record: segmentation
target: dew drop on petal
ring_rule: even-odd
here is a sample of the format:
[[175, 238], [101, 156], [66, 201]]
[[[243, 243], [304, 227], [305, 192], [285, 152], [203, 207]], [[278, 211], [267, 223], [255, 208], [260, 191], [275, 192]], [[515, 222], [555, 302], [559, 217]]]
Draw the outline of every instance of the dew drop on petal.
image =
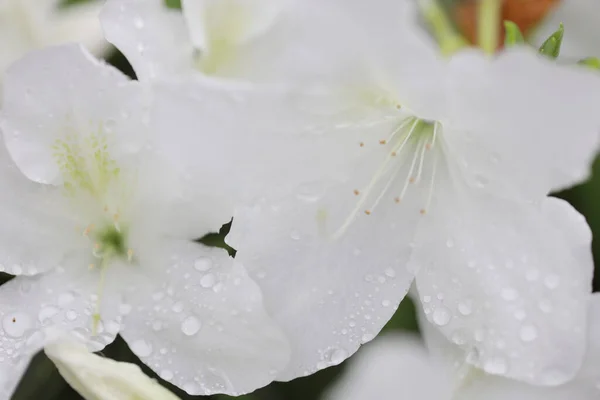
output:
[[74, 310], [68, 310], [65, 314], [67, 320], [72, 321], [76, 320], [78, 316], [77, 312]]
[[133, 342], [130, 347], [133, 353], [140, 357], [146, 357], [151, 355], [152, 353], [152, 348], [151, 344], [146, 341], [142, 339]]
[[141, 17], [137, 17], [135, 18], [134, 19], [134, 25], [136, 29], [143, 29], [145, 25], [144, 22], [144, 21]]
[[2, 325], [5, 333], [9, 336], [15, 338], [22, 337], [24, 333], [33, 327], [32, 319], [27, 314], [20, 312], [8, 313], [10, 314], [5, 315], [2, 321]]
[[501, 290], [501, 296], [504, 300], [508, 301], [512, 301], [518, 298], [518, 293], [515, 289], [511, 288], [505, 288]]
[[43, 323], [55, 316], [59, 311], [59, 309], [55, 307], [51, 306], [46, 306], [41, 309], [38, 315], [38, 320], [39, 318], [40, 323]]
[[348, 356], [347, 352], [343, 349], [334, 349], [331, 353], [329, 357], [330, 364], [333, 365], [338, 365], [344, 361]]
[[202, 272], [210, 270], [212, 267], [212, 261], [211, 259], [206, 257], [201, 257], [203, 258], [198, 258], [194, 263], [194, 268], [197, 270]]
[[216, 278], [214, 274], [210, 273], [203, 276], [200, 281], [200, 285], [205, 288], [209, 288], [215, 285], [216, 282]]
[[545, 286], [549, 289], [555, 289], [559, 286], [560, 282], [560, 278], [556, 274], [552, 274], [545, 277], [544, 282]]
[[467, 316], [471, 314], [472, 312], [472, 301], [468, 300], [463, 301], [459, 302], [458, 306], [458, 310], [463, 316]]
[[496, 357], [490, 359], [486, 361], [483, 367], [484, 371], [490, 374], [499, 375], [503, 375], [507, 373], [508, 369], [508, 365], [505, 359], [501, 357]]
[[71, 303], [75, 298], [73, 294], [69, 292], [65, 292], [65, 293], [60, 294], [58, 298], [58, 304], [60, 307], [64, 307]]
[[172, 379], [173, 379], [174, 375], [173, 372], [167, 369], [160, 371], [159, 376], [163, 379], [168, 381]]
[[450, 320], [451, 316], [449, 310], [443, 306], [439, 306], [441, 307], [438, 307], [434, 310], [432, 318], [434, 323], [439, 326], [444, 326], [448, 324]]
[[182, 312], [184, 307], [182, 302], [175, 302], [177, 303], [173, 304], [172, 309], [173, 312], [178, 313]]
[[534, 341], [537, 337], [537, 329], [532, 325], [525, 325], [521, 327], [520, 332], [519, 334], [522, 341], [526, 342], [530, 342]]
[[290, 233], [290, 238], [293, 240], [300, 240], [301, 237], [299, 231], [295, 230], [292, 230]]
[[200, 329], [202, 325], [199, 319], [194, 316], [189, 316], [183, 321], [181, 325], [181, 329], [184, 334], [188, 336], [192, 336], [196, 334]]

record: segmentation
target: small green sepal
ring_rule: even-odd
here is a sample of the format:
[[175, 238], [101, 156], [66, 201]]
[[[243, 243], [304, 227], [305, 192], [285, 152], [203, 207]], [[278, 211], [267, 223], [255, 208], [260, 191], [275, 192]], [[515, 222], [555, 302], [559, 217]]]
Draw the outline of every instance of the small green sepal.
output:
[[558, 30], [551, 35], [542, 45], [539, 50], [540, 54], [542, 54], [550, 58], [555, 59], [559, 56], [561, 48], [563, 38], [564, 34], [564, 27], [562, 23], [561, 23]]
[[515, 45], [523, 44], [525, 41], [522, 33], [518, 25], [511, 21], [504, 21], [505, 33], [505, 37], [504, 44], [506, 48], [511, 47]]
[[590, 57], [583, 59], [578, 62], [578, 65], [584, 66], [592, 69], [599, 70], [600, 70], [600, 58], [596, 57]]

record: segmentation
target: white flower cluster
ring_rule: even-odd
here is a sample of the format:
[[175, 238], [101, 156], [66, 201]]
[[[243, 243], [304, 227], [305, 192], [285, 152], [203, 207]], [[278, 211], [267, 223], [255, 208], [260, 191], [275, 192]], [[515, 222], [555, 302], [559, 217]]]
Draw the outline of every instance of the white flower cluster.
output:
[[[383, 391], [406, 387], [406, 398], [423, 399], [596, 399], [600, 396], [599, 309], [592, 291], [591, 233], [584, 218], [569, 204], [548, 194], [586, 180], [600, 141], [600, 72], [549, 57], [521, 43], [492, 54], [460, 46], [447, 55], [419, 24], [415, 0], [182, 0], [182, 9], [169, 9], [163, 0], [113, 0], [57, 10], [57, 0], [0, 0], [0, 44], [0, 67], [3, 71], [0, 119], [0, 270], [15, 277], [0, 287], [0, 399], [9, 399], [32, 356], [43, 347], [72, 385], [89, 399], [174, 398], [134, 368], [85, 353], [100, 350], [120, 334], [139, 358], [165, 380], [192, 394], [245, 394], [276, 380], [287, 381], [342, 362], [379, 333], [412, 287], [431, 352], [444, 367], [430, 365], [429, 355], [403, 337], [382, 350], [382, 373], [368, 366], [352, 381], [364, 388], [342, 393], [340, 399], [388, 399]], [[66, 35], [104, 52], [103, 37], [124, 54], [136, 73], [136, 81], [96, 58], [81, 44], [62, 44]], [[223, 249], [205, 246], [197, 240], [233, 220], [226, 242], [237, 251], [234, 259]], [[103, 36], [92, 35], [94, 7], [99, 8]], [[55, 342], [57, 328], [76, 342]]]

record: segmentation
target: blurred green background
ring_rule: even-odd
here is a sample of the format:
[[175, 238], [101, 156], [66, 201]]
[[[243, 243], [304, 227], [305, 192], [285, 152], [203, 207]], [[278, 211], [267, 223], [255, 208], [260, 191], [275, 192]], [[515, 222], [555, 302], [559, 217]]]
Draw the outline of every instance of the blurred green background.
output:
[[[61, 377], [52, 363], [43, 354], [39, 354], [32, 362], [13, 399], [18, 400], [78, 400], [82, 398], [71, 389]], [[287, 383], [274, 383], [249, 395], [239, 398], [246, 400], [318, 400], [326, 388], [344, 373], [344, 362], [341, 365], [323, 370], [309, 377], [297, 379]], [[596, 237], [600, 238], [600, 208], [596, 203], [600, 197], [600, 160], [596, 161], [592, 178], [587, 182], [555, 195], [567, 200], [585, 216]], [[404, 330], [417, 331], [414, 305], [407, 299], [401, 305], [393, 318], [383, 330]], [[121, 361], [133, 362], [140, 365], [148, 375], [153, 376], [160, 380], [151, 370], [145, 367], [129, 349], [120, 337], [103, 351], [105, 356]], [[108, 61], [129, 75], [134, 76], [131, 67], [123, 56], [115, 51], [110, 57]], [[225, 226], [221, 232], [209, 235], [201, 240], [205, 244], [223, 246], [223, 238], [229, 229]], [[183, 391], [165, 382], [160, 382], [183, 399], [199, 398], [186, 395]], [[593, 248], [596, 265], [600, 265], [600, 241], [594, 240]], [[450, 11], [461, 0], [445, 0], [444, 4]], [[179, 0], [166, 0], [170, 7], [179, 7]], [[0, 281], [5, 282], [11, 278], [7, 275], [0, 274]], [[594, 283], [595, 291], [600, 287], [600, 280], [597, 276]], [[211, 396], [206, 399], [228, 399], [228, 396]], [[71, 0], [64, 3], [73, 3], [87, 0]]]

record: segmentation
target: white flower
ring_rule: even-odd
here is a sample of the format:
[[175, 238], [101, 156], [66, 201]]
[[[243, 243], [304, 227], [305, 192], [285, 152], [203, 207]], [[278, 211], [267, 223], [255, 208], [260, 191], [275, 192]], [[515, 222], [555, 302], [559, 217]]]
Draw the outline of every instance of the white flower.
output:
[[0, 74], [2, 74], [9, 65], [20, 58], [29, 51], [47, 46], [68, 42], [82, 42], [94, 52], [99, 53], [105, 50], [108, 44], [103, 37], [98, 18], [102, 5], [101, 1], [88, 2], [59, 8], [60, 0], [1, 0], [0, 5]]
[[[415, 277], [428, 318], [449, 338], [461, 337], [461, 345], [474, 354], [469, 361], [482, 368], [502, 356], [506, 366], [493, 372], [526, 381], [554, 384], [570, 379], [582, 361], [586, 307], [592, 273], [589, 230], [582, 216], [565, 203], [546, 199], [549, 192], [584, 180], [597, 147], [600, 124], [600, 76], [581, 68], [558, 65], [527, 48], [516, 48], [490, 58], [475, 50], [464, 50], [448, 60], [438, 59], [435, 48], [407, 20], [413, 16], [406, 2], [381, 0], [374, 3], [345, 1], [346, 10], [356, 9], [356, 31], [365, 23], [368, 46], [354, 41], [357, 75], [346, 86], [311, 98], [312, 103], [282, 101], [268, 109], [282, 133], [293, 131], [295, 122], [287, 120], [285, 107], [294, 108], [305, 126], [281, 144], [244, 125], [239, 130], [239, 146], [230, 138], [226, 148], [238, 154], [237, 169], [268, 159], [256, 154], [279, 154], [290, 158], [272, 166], [263, 180], [273, 180], [269, 191], [248, 166], [235, 184], [257, 187], [258, 201], [236, 211], [228, 241], [238, 252], [235, 259], [241, 261], [262, 288], [269, 311], [284, 328], [292, 343], [292, 362], [278, 379], [291, 379], [340, 362], [374, 337], [391, 317]], [[520, 333], [523, 318], [534, 323], [539, 334], [535, 340], [522, 340]], [[211, 157], [200, 150], [197, 159]], [[247, 148], [248, 136], [257, 142]], [[194, 130], [187, 133], [193, 143]], [[214, 146], [225, 137], [212, 140]]]
[[[0, 398], [7, 398], [33, 353], [43, 345], [45, 329], [55, 326], [90, 338], [98, 351], [120, 333], [139, 357], [165, 379], [196, 395], [220, 392], [235, 394], [252, 390], [271, 381], [274, 373], [288, 363], [288, 343], [263, 310], [260, 291], [243, 270], [223, 249], [206, 247], [193, 241], [217, 230], [231, 218], [233, 210], [227, 197], [221, 195], [217, 184], [223, 175], [216, 169], [204, 171], [204, 184], [191, 187], [177, 159], [168, 159], [154, 143], [154, 137], [167, 137], [182, 147], [170, 114], [159, 107], [150, 106], [143, 86], [95, 59], [80, 46], [70, 45], [34, 52], [8, 70], [4, 91], [5, 105], [0, 123], [9, 154], [2, 150], [0, 257], [1, 269], [18, 276], [0, 288], [0, 375], [6, 380], [0, 390]], [[219, 132], [212, 119], [210, 110], [194, 103], [194, 111], [207, 117], [195, 127], [210, 136]]]
[[[562, 400], [566, 399], [589, 400], [597, 399], [600, 392], [598, 385], [600, 378], [600, 296], [594, 294], [590, 311], [590, 324], [588, 330], [588, 346], [585, 361], [581, 369], [572, 381], [556, 387], [541, 387], [491, 375], [471, 367], [464, 360], [466, 354], [440, 336], [436, 329], [427, 322], [421, 327], [426, 331], [428, 350], [416, 339], [406, 334], [386, 334], [364, 348], [347, 366], [349, 370], [343, 378], [325, 395], [325, 400], [358, 400], [369, 399], [392, 400], [400, 398], [427, 400]], [[451, 353], [456, 357], [450, 360], [443, 357]]]
[[207, 78], [224, 78], [243, 81], [299, 84], [301, 79], [315, 79], [330, 76], [333, 71], [326, 60], [330, 60], [332, 54], [342, 54], [336, 45], [343, 37], [337, 29], [332, 29], [328, 24], [332, 10], [328, 4], [320, 1], [296, 0], [182, 0], [182, 10], [167, 9], [163, 0], [109, 0], [100, 17], [107, 39], [124, 53], [134, 68], [139, 79], [174, 79], [184, 77]]
[[46, 345], [44, 349], [45, 353], [54, 363], [65, 380], [82, 396], [87, 400], [123, 400], [140, 399], [175, 400], [179, 398], [152, 379], [145, 375], [137, 365], [123, 362], [119, 362], [90, 353], [86, 346], [77, 341], [69, 340], [59, 340]]
[[594, 0], [571, 0], [569, 1], [561, 1], [534, 31], [532, 39], [534, 43], [540, 45], [554, 32], [558, 29], [560, 23], [564, 24], [565, 32], [561, 48], [561, 57], [572, 59], [575, 61], [589, 57], [600, 57], [600, 3]]

